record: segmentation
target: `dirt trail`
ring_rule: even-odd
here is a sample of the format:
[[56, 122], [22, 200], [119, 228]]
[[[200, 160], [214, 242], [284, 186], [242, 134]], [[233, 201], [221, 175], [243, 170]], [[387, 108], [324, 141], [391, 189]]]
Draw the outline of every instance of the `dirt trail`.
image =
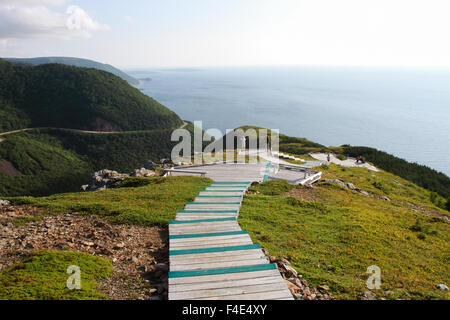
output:
[[[64, 128], [44, 127], [39, 127], [35, 128], [27, 128], [6, 132], [0, 133], [0, 137], [5, 136], [11, 134], [23, 132], [32, 130], [41, 129], [59, 129], [70, 130], [76, 132], [86, 133], [91, 134], [113, 134], [117, 133], [136, 132], [134, 131], [93, 131], [74, 129], [68, 128]], [[183, 125], [178, 129], [182, 129], [185, 128], [188, 124], [187, 122], [183, 121]], [[0, 138], [0, 143], [5, 140], [4, 139]], [[146, 130], [140, 130], [143, 131], [148, 131]]]

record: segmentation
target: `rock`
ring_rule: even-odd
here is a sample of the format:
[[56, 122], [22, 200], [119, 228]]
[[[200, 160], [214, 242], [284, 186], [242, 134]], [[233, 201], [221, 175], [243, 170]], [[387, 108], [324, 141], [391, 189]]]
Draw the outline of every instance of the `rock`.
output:
[[122, 241], [121, 243], [118, 243], [114, 245], [113, 249], [121, 249], [125, 247], [125, 245]]
[[290, 262], [285, 259], [283, 259], [279, 261], [278, 264], [285, 272], [287, 277], [290, 278], [290, 277], [297, 278], [298, 276], [298, 274], [296, 270], [290, 266]]
[[300, 293], [293, 293], [294, 298], [297, 299], [302, 299], [303, 297], [304, 296]]
[[290, 278], [287, 280], [294, 284], [301, 289], [303, 288], [303, 285], [299, 278]]
[[353, 190], [355, 190], [356, 189], [354, 185], [351, 183], [347, 183], [346, 185], [348, 189]]
[[130, 176], [135, 177], [151, 177], [155, 176], [155, 172], [151, 170], [149, 170], [145, 168], [139, 168], [141, 169], [136, 169], [131, 172], [130, 175]]
[[328, 291], [330, 289], [329, 286], [325, 285], [322, 285], [318, 287], [319, 290]]
[[363, 190], [359, 190], [359, 192], [365, 196], [370, 196], [368, 192]]
[[82, 244], [86, 246], [90, 247], [94, 246], [94, 242], [92, 242], [82, 241]]
[[364, 291], [357, 297], [361, 300], [377, 300], [377, 295], [374, 293], [370, 291]]
[[385, 196], [381, 196], [380, 199], [387, 201], [391, 201], [391, 199]]
[[324, 179], [323, 181], [335, 184], [341, 186], [343, 188], [347, 188], [346, 184], [342, 181], [338, 179]]
[[436, 286], [439, 290], [444, 291], [448, 291], [450, 290], [448, 286], [444, 284], [439, 284]]
[[118, 172], [106, 169], [104, 169], [94, 173], [91, 177], [90, 184], [81, 186], [81, 190], [86, 191], [94, 191], [117, 187], [125, 178], [129, 177], [129, 175], [123, 174], [118, 173]]
[[301, 289], [290, 281], [286, 279], [284, 280], [287, 286], [292, 293], [297, 292], [301, 291], [299, 290]]
[[3, 206], [9, 206], [10, 204], [11, 203], [7, 200], [1, 200], [0, 198], [0, 207]]
[[151, 288], [149, 291], [150, 294], [157, 293], [158, 289], [154, 288]]

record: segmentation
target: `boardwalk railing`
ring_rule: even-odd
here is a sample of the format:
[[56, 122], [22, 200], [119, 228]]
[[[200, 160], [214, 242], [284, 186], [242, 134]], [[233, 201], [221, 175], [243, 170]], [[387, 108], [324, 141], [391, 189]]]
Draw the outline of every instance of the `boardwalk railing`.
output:
[[175, 169], [165, 169], [165, 176], [171, 176], [173, 172], [182, 173], [194, 174], [198, 174], [202, 177], [205, 177], [207, 173], [208, 172], [198, 171], [191, 170]]

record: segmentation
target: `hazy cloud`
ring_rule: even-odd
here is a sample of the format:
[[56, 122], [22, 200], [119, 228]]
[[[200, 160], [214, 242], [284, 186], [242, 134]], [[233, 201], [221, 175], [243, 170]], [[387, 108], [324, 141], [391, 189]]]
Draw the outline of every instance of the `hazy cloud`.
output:
[[65, 3], [69, 1], [67, 0], [0, 0], [0, 5], [12, 5], [16, 6], [25, 5], [60, 5]]
[[[65, 13], [54, 12], [42, 4], [61, 4], [65, 2], [64, 0], [22, 0], [16, 1], [4, 0], [0, 0], [0, 39], [25, 38], [54, 38], [89, 37], [92, 31], [103, 30], [109, 29], [109, 27], [94, 20], [81, 8], [73, 5], [68, 7]], [[8, 4], [14, 2], [14, 6]], [[30, 4], [40, 4], [37, 6]]]

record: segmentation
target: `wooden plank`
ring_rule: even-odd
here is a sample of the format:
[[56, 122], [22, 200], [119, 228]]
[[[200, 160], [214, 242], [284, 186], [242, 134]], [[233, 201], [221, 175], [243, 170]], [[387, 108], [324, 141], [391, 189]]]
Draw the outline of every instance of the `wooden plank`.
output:
[[236, 218], [237, 216], [236, 214], [220, 215], [207, 215], [205, 214], [200, 216], [185, 215], [181, 215], [181, 214], [177, 216], [176, 221], [190, 221], [194, 220], [205, 219], [213, 217], [220, 218], [228, 218], [232, 217]]
[[169, 272], [168, 278], [192, 277], [212, 275], [223, 274], [229, 274], [254, 271], [270, 270], [277, 269], [276, 264], [257, 264], [259, 265], [246, 266], [223, 268], [205, 269], [201, 270], [179, 271]]
[[241, 205], [239, 204], [203, 204], [196, 203], [192, 204], [189, 204], [185, 205], [185, 210], [239, 210]]
[[251, 249], [247, 250], [235, 251], [222, 252], [200, 253], [195, 254], [191, 254], [170, 256], [169, 258], [171, 262], [173, 262], [177, 263], [181, 261], [185, 261], [205, 258], [208, 257], [227, 257], [236, 256], [241, 257], [245, 255], [256, 254], [260, 254], [264, 255], [264, 254], [261, 249]]
[[[233, 226], [239, 227], [239, 226], [236, 220], [228, 220], [230, 221], [216, 222], [203, 222], [199, 223], [177, 224], [170, 224], [169, 226], [169, 230], [186, 230], [191, 229], [208, 231], [210, 228], [223, 227], [235, 227]], [[195, 232], [193, 233], [197, 233], [199, 232]]]
[[236, 219], [232, 218], [223, 218], [219, 219], [207, 219], [195, 220], [187, 222], [175, 221], [171, 221], [170, 220], [169, 225], [177, 226], [175, 225], [182, 225], [197, 224], [204, 223], [221, 222], [232, 221], [236, 221]]
[[223, 288], [193, 291], [189, 291], [169, 293], [169, 298], [175, 300], [201, 299], [211, 298], [215, 299], [223, 296], [225, 300], [230, 296], [242, 295], [251, 294], [263, 294], [267, 292], [275, 292], [279, 291], [280, 293], [278, 297], [286, 297], [286, 286], [283, 282], [279, 281], [274, 283], [253, 285], [238, 287]]
[[250, 266], [262, 264], [268, 264], [268, 261], [265, 259], [259, 258], [261, 259], [247, 259], [243, 260], [225, 261], [214, 262], [200, 263], [191, 264], [187, 265], [179, 264], [170, 265], [170, 271], [188, 271], [209, 269], [220, 268], [225, 268], [245, 266]]
[[226, 288], [239, 287], [252, 285], [277, 283], [283, 280], [280, 275], [275, 275], [277, 276], [273, 276], [254, 278], [249, 278], [232, 280], [205, 282], [185, 284], [172, 284], [170, 288], [170, 292], [173, 293], [192, 291], [201, 290], [215, 289]]
[[241, 204], [242, 198], [242, 196], [235, 196], [228, 198], [221, 198], [226, 196], [217, 197], [205, 196], [203, 197], [197, 197], [194, 199], [194, 203], [216, 203], [214, 202], [221, 203], [226, 203]]
[[[273, 291], [269, 291], [257, 293], [241, 294], [225, 296], [211, 297], [191, 299], [189, 300], [265, 300], [286, 299], [293, 300], [292, 295], [287, 288], [286, 290]], [[170, 292], [169, 295], [170, 297]]]
[[221, 241], [232, 240], [238, 240], [236, 239], [245, 240], [251, 240], [250, 236], [246, 233], [242, 233], [238, 234], [234, 234], [218, 236], [204, 237], [199, 237], [176, 239], [169, 239], [169, 244], [172, 245], [180, 244], [205, 243], [203, 242], [212, 243], [216, 243]]
[[182, 239], [191, 238], [207, 237], [224, 236], [229, 235], [244, 234], [248, 234], [248, 232], [244, 230], [244, 231], [231, 232], [227, 233], [212, 233], [199, 235], [197, 234], [189, 235], [175, 236], [171, 236], [168, 238], [173, 239], [179, 239], [184, 238]]
[[241, 246], [250, 245], [254, 243], [250, 240], [244, 240], [236, 239], [238, 240], [233, 240], [225, 241], [214, 243], [209, 243], [205, 242], [205, 243], [183, 244], [172, 244], [170, 248], [172, 250], [183, 250], [192, 249], [209, 248], [213, 248], [239, 246]]
[[[201, 258], [199, 257], [192, 257], [184, 259], [174, 260], [176, 259], [170, 259], [170, 265], [183, 265], [197, 263], [217, 262], [226, 261], [237, 261], [242, 260], [244, 255], [239, 255], [225, 256], [221, 255], [219, 256], [205, 256]], [[245, 258], [248, 259], [255, 259], [266, 258], [264, 254], [256, 252], [252, 254], [245, 254]]]
[[190, 228], [170, 229], [169, 234], [172, 235], [194, 234], [212, 233], [236, 231], [240, 231], [242, 229], [236, 224], [234, 225], [216, 226], [205, 229], [201, 227], [199, 228], [193, 228], [195, 227]]
[[197, 249], [173, 250], [169, 250], [169, 255], [179, 255], [190, 254], [218, 252], [247, 250], [260, 248], [261, 247], [257, 244], [253, 244], [251, 245], [247, 245], [229, 246], [219, 247], [201, 248]]
[[173, 285], [185, 285], [205, 283], [212, 283], [226, 281], [232, 282], [232, 281], [244, 279], [255, 279], [265, 277], [281, 276], [277, 269], [272, 269], [270, 270], [254, 271], [237, 273], [227, 274], [223, 274], [209, 275], [189, 277], [169, 278], [168, 280], [169, 284], [169, 288]]

